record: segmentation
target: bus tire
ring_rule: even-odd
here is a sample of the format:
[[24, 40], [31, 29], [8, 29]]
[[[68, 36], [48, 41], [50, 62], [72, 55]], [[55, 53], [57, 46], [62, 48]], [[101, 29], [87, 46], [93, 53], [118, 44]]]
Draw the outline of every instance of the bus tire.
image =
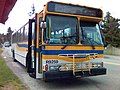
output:
[[30, 65], [30, 56], [29, 51], [26, 56], [26, 69], [28, 73], [32, 73]]
[[29, 70], [27, 69], [29, 69], [28, 65], [29, 67], [28, 62], [29, 56], [27, 52], [26, 59], [26, 69], [29, 74]]

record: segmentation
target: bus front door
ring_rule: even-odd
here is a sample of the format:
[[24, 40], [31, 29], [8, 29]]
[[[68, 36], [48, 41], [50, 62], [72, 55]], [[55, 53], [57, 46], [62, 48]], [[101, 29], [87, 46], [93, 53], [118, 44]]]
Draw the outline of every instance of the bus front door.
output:
[[26, 58], [26, 65], [27, 71], [31, 77], [35, 78], [36, 74], [35, 76], [35, 61], [34, 57], [35, 59], [34, 54], [34, 44], [35, 34], [34, 36], [35, 28], [35, 20], [33, 19], [29, 19], [29, 26], [28, 31], [29, 29], [28, 34], [28, 52]]
[[36, 22], [35, 20], [35, 38], [34, 42], [35, 48], [34, 52], [35, 58], [35, 65], [36, 69], [35, 70], [36, 74], [36, 78], [43, 78], [43, 74], [42, 65], [42, 57], [41, 52], [42, 38], [42, 29], [40, 28], [40, 24], [42, 20], [42, 13], [36, 13], [35, 18]]
[[42, 31], [40, 27], [40, 25], [39, 25], [42, 20], [42, 14], [36, 14], [35, 17], [35, 19], [30, 19], [29, 22], [29, 26], [28, 41], [28, 51], [26, 63], [27, 69], [27, 73], [28, 71], [29, 75], [35, 78], [43, 78], [42, 63], [41, 51], [42, 37]]

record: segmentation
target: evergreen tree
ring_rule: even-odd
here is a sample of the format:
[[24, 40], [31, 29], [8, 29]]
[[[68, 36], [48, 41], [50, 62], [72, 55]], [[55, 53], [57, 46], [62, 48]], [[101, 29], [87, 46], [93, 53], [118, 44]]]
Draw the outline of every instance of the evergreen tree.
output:
[[115, 47], [120, 47], [120, 24], [119, 23], [120, 19], [117, 19], [111, 16], [112, 15], [108, 12], [107, 12], [105, 17], [104, 18], [103, 23], [104, 21], [104, 25], [103, 32], [105, 37], [106, 43], [107, 43]]
[[0, 34], [0, 44], [3, 44], [4, 42], [4, 34]]
[[9, 27], [7, 32], [6, 37], [7, 41], [11, 42], [9, 41], [11, 41], [11, 36], [13, 32], [11, 29], [11, 27]]

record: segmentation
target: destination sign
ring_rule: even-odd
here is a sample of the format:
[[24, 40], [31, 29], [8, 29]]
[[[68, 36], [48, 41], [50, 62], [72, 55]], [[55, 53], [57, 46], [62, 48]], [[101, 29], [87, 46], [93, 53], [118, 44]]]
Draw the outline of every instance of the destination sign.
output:
[[84, 6], [75, 5], [69, 4], [65, 4], [56, 2], [52, 2], [52, 1], [48, 3], [48, 11], [51, 12], [63, 13], [68, 14], [80, 15], [87, 16], [97, 17], [102, 18], [102, 10], [100, 9], [92, 8]]

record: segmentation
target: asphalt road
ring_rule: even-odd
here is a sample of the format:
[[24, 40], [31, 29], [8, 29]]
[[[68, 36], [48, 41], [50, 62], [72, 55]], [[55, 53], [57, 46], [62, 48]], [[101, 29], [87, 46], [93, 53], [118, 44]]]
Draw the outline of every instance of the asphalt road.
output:
[[30, 90], [120, 90], [120, 56], [111, 56], [109, 55], [105, 56], [104, 60], [104, 64], [107, 69], [107, 75], [100, 76], [90, 77], [79, 79], [71, 79], [67, 80], [69, 79], [59, 80], [55, 80], [51, 82], [47, 82], [47, 83], [41, 80], [34, 79], [30, 77], [29, 76], [26, 72], [25, 68], [23, 66], [16, 62], [13, 62], [12, 58], [11, 57], [10, 48], [5, 48], [3, 54], [2, 54], [5, 59], [5, 60], [7, 64], [12, 70]]

